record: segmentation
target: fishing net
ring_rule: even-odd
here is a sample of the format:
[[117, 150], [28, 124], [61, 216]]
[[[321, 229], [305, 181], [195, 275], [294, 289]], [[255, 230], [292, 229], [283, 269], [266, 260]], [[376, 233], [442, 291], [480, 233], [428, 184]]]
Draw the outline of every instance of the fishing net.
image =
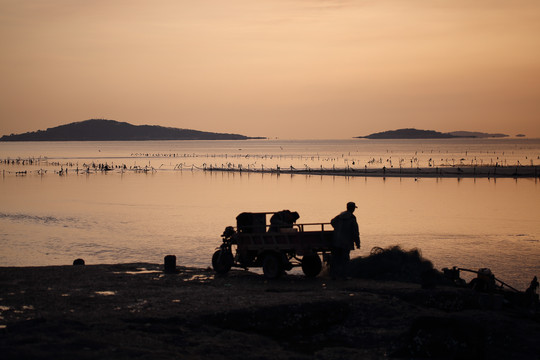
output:
[[438, 272], [434, 269], [433, 265], [430, 261], [423, 258], [419, 249], [404, 250], [399, 246], [391, 246], [387, 248], [374, 247], [371, 251], [369, 256], [365, 257], [358, 257], [351, 260], [348, 267], [349, 276], [360, 278], [365, 278], [381, 280], [393, 280], [420, 283], [424, 283], [431, 278], [438, 278]]

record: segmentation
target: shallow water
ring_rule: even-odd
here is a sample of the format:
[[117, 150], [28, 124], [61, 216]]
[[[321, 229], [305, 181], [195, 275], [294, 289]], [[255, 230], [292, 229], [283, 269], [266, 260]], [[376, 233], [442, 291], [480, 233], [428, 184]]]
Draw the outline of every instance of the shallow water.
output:
[[[366, 256], [374, 245], [382, 247], [398, 244], [406, 249], [417, 248], [438, 268], [456, 266], [474, 269], [488, 267], [502, 280], [520, 289], [525, 289], [534, 275], [540, 275], [540, 186], [537, 179], [451, 179], [375, 178], [232, 173], [212, 173], [200, 171], [163, 169], [146, 173], [112, 171], [81, 174], [71, 171], [61, 177], [53, 172], [60, 167], [56, 162], [106, 161], [118, 163], [143, 160], [129, 157], [134, 148], [146, 146], [157, 154], [156, 146], [164, 148], [182, 145], [137, 142], [116, 144], [114, 157], [92, 158], [91, 152], [98, 148], [97, 144], [65, 143], [32, 144], [32, 153], [22, 144], [9, 145], [9, 150], [0, 145], [0, 158], [13, 157], [17, 150], [22, 158], [47, 154], [48, 172], [39, 176], [35, 171], [44, 165], [2, 165], [5, 172], [0, 182], [0, 266], [23, 266], [71, 264], [75, 258], [84, 258], [87, 264], [104, 263], [147, 262], [162, 263], [164, 255], [175, 254], [179, 265], [209, 267], [213, 251], [220, 243], [220, 235], [226, 226], [235, 224], [235, 216], [242, 211], [275, 211], [287, 208], [300, 213], [299, 223], [327, 222], [344, 208], [346, 201], [355, 201], [360, 206], [356, 214], [360, 225], [362, 249], [352, 254]], [[225, 149], [254, 146], [250, 153], [265, 151], [249, 143], [221, 144], [210, 150], [216, 155], [224, 154]], [[30, 170], [26, 176], [17, 176], [12, 171], [23, 168]], [[533, 158], [533, 151], [520, 153], [520, 157]], [[148, 157], [144, 161], [163, 161], [162, 157]], [[201, 163], [210, 157], [192, 157]], [[99, 145], [102, 154], [108, 146], [112, 144]], [[281, 146], [269, 141], [269, 147]], [[202, 154], [206, 148], [199, 147], [197, 151]], [[190, 143], [186, 145], [196, 148], [198, 144]]]
[[245, 169], [275, 168], [279, 165], [281, 168], [312, 169], [351, 168], [356, 169], [414, 167], [469, 165], [540, 165], [540, 139], [449, 139], [427, 140], [379, 140], [351, 139], [349, 140], [258, 140], [236, 141], [170, 141], [90, 142], [0, 142], [0, 159], [26, 159], [31, 158], [40, 160], [39, 165], [36, 169], [53, 167], [59, 171], [60, 165], [70, 163], [81, 168], [85, 165], [104, 163], [111, 165], [125, 165], [129, 168], [150, 166], [162, 170], [188, 169], [206, 166], [233, 168], [240, 166]]

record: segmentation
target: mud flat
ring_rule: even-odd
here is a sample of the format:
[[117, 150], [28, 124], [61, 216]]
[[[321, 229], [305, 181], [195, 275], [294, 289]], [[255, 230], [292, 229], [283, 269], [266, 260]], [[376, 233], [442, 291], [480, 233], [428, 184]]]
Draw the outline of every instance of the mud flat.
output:
[[334, 280], [322, 275], [316, 278], [288, 275], [274, 281], [267, 281], [260, 275], [236, 269], [225, 276], [218, 276], [210, 269], [177, 267], [179, 273], [165, 274], [160, 264], [137, 263], [133, 264], [39, 267], [0, 267], [0, 349], [3, 359], [97, 359], [376, 359], [387, 358], [538, 359], [540, 352], [540, 321], [538, 310], [508, 303], [502, 295], [479, 293], [466, 288], [438, 286], [432, 289], [422, 289], [420, 284], [362, 279]]
[[[21, 167], [2, 169], [2, 176], [17, 176], [54, 174], [58, 175], [106, 173], [110, 172], [117, 173], [152, 173], [166, 171], [194, 171], [240, 173], [282, 174], [299, 175], [347, 176], [356, 177], [372, 177], [435, 178], [540, 178], [540, 166], [533, 165], [527, 166], [476, 166], [466, 165], [462, 166], [418, 167], [363, 168], [359, 167], [335, 168], [316, 168], [272, 167], [248, 168], [237, 165], [229, 167], [221, 166], [194, 166], [190, 167], [177, 165], [172, 169], [157, 169], [151, 166], [140, 167], [138, 166], [129, 168], [124, 164], [112, 166], [107, 164], [98, 164], [97, 168], [83, 167], [74, 169], [74, 163], [68, 163], [65, 168], [55, 169], [54, 167], [46, 169], [40, 169]], [[60, 166], [59, 162], [53, 165]]]
[[420, 178], [424, 177], [439, 178], [536, 178], [540, 177], [540, 166], [450, 166], [448, 167], [406, 168], [351, 168], [334, 168], [330, 169], [322, 168], [318, 169], [314, 168], [298, 169], [294, 168], [264, 168], [256, 169], [212, 167], [205, 167], [203, 171], [208, 171], [260, 173], [292, 174], [315, 175], [344, 176], [375, 177], [411, 177]]

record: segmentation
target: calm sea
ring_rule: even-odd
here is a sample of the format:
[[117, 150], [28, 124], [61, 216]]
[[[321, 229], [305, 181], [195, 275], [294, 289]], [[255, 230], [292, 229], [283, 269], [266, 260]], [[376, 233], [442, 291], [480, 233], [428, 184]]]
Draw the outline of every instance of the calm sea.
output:
[[[438, 268], [457, 266], [474, 269], [488, 267], [500, 279], [520, 289], [525, 289], [533, 276], [540, 275], [540, 185], [537, 179], [376, 178], [303, 175], [207, 172], [200, 170], [205, 166], [236, 168], [317, 168], [421, 166], [463, 164], [540, 165], [540, 140], [521, 139], [454, 140], [392, 141], [355, 140], [301, 141], [287, 140], [122, 142], [62, 142], [0, 143], [0, 153], [2, 176], [0, 190], [0, 266], [31, 266], [71, 264], [75, 258], [84, 258], [87, 264], [136, 262], [162, 263], [164, 255], [175, 254], [179, 265], [210, 267], [212, 252], [221, 243], [220, 235], [226, 226], [235, 225], [235, 215], [245, 211], [274, 211], [288, 209], [300, 212], [300, 223], [327, 222], [344, 208], [347, 201], [358, 203], [357, 217], [360, 225], [362, 248], [353, 252], [353, 256], [366, 256], [374, 246], [400, 245], [406, 249], [418, 248]], [[112, 171], [95, 171], [107, 165]]]

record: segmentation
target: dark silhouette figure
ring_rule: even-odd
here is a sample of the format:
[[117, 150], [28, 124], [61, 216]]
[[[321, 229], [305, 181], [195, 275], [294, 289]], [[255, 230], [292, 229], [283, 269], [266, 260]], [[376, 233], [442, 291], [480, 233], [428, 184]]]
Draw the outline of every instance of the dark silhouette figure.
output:
[[347, 205], [347, 210], [334, 217], [331, 221], [334, 231], [331, 255], [330, 272], [333, 278], [345, 277], [346, 267], [350, 259], [350, 251], [354, 249], [354, 244], [359, 250], [360, 246], [360, 239], [357, 219], [353, 213], [357, 207], [354, 202], [349, 202]]
[[292, 228], [294, 223], [298, 220], [300, 216], [299, 216], [298, 212], [292, 212], [289, 210], [282, 210], [282, 211], [274, 213], [270, 219], [270, 227], [267, 232], [280, 232], [281, 229], [288, 228]]

